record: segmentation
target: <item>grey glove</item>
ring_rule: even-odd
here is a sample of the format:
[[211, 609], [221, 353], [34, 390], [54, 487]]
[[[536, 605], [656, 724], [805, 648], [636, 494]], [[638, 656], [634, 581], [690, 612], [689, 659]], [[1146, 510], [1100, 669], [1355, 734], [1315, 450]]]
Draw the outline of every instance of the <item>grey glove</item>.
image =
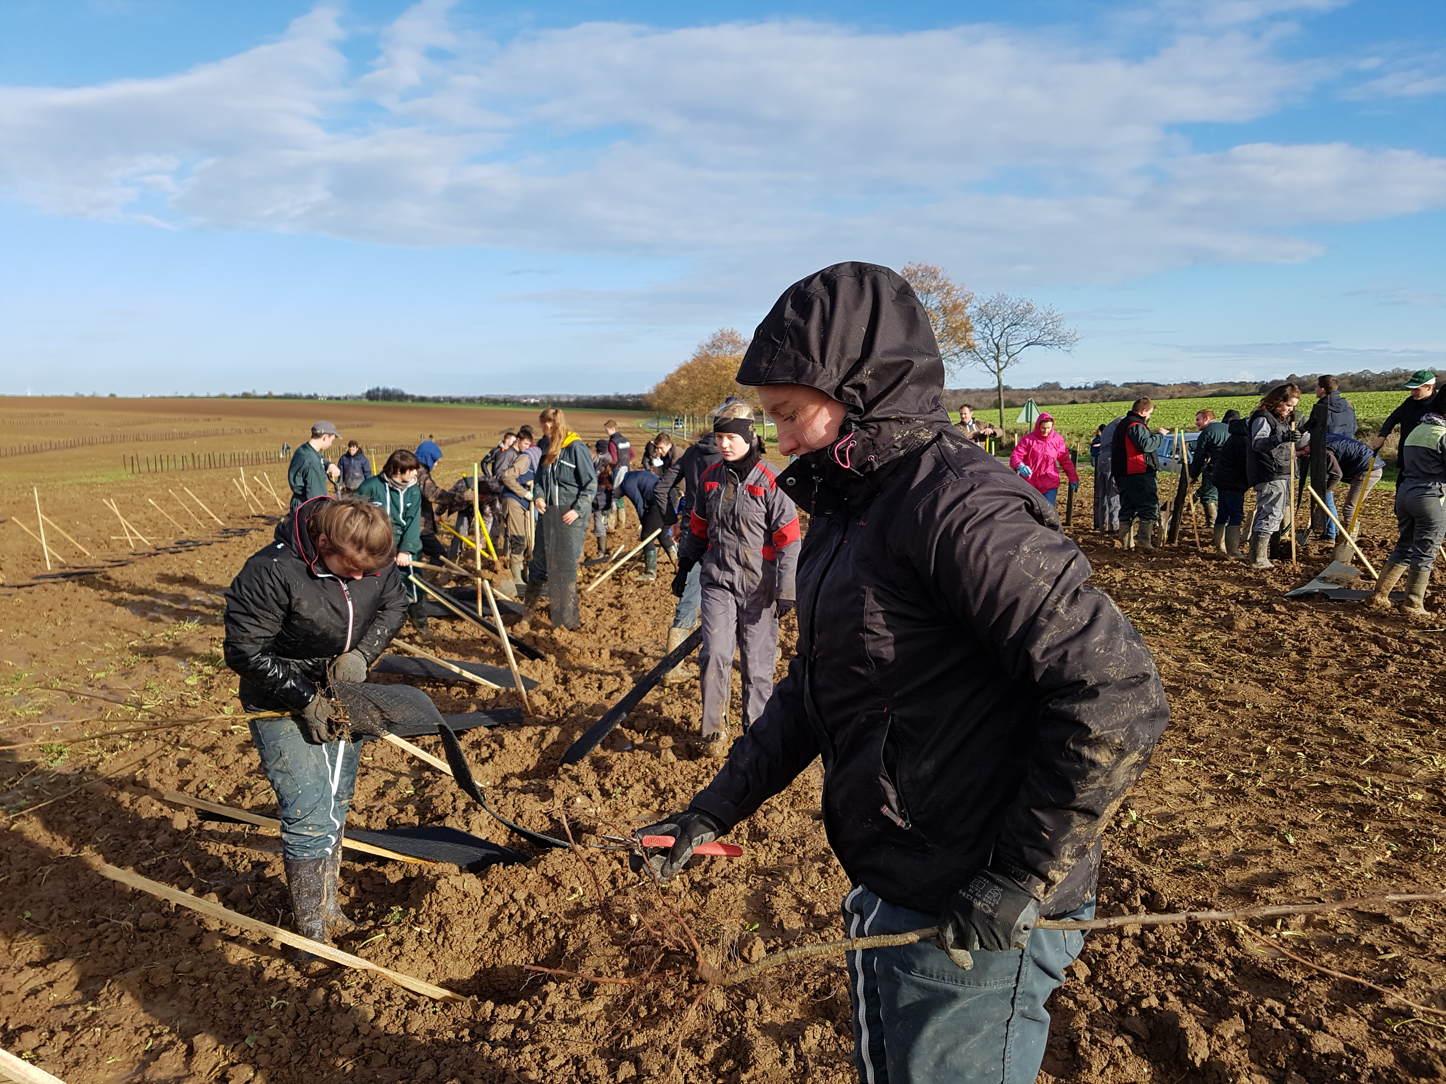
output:
[[[691, 808], [664, 820], [640, 829], [633, 834], [639, 841], [646, 836], [672, 836], [675, 841], [670, 848], [647, 848], [646, 861], [660, 882], [667, 883], [689, 862], [696, 847], [714, 840], [728, 830], [728, 826], [704, 811]], [[629, 860], [633, 872], [641, 872], [645, 866], [643, 856], [635, 854]]]
[[331, 724], [333, 709], [331, 704], [321, 693], [317, 693], [306, 707], [300, 714], [301, 719], [308, 731], [312, 741], [321, 744], [334, 740]]
[[368, 667], [365, 656], [359, 650], [351, 650], [337, 657], [328, 667], [328, 679], [330, 683], [344, 682], [351, 683], [366, 682]]
[[955, 955], [956, 950], [977, 951], [1000, 951], [1025, 948], [1031, 931], [1039, 918], [1041, 904], [1028, 890], [1005, 874], [988, 868], [978, 872], [947, 904], [939, 921], [938, 945], [949, 953], [956, 963], [962, 963]]

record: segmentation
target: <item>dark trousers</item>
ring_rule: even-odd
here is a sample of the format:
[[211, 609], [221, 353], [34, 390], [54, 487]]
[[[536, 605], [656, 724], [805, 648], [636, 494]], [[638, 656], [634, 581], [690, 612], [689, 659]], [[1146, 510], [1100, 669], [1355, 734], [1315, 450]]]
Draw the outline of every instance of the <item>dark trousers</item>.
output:
[[580, 515], [570, 524], [564, 524], [561, 518], [565, 509], [550, 505], [539, 522], [534, 541], [534, 551], [527, 573], [529, 585], [546, 585], [549, 597], [549, 615], [554, 627], [565, 627], [575, 631], [581, 626], [577, 586], [578, 566], [584, 546], [588, 525], [587, 517]]
[[1159, 504], [1157, 486], [1157, 476], [1153, 473], [1118, 476], [1114, 479], [1120, 498], [1119, 522], [1123, 526], [1136, 519], [1157, 521], [1159, 517]]
[[[846, 957], [853, 1017], [855, 1066], [862, 1084], [1032, 1084], [1039, 1073], [1050, 1029], [1045, 1000], [1064, 980], [1064, 970], [1078, 957], [1084, 942], [1083, 932], [1035, 930], [1031, 933], [1026, 950], [973, 953], [973, 968], [961, 970], [931, 941], [890, 948], [849, 952]], [[849, 937], [905, 932], [938, 925], [938, 916], [891, 905], [860, 884], [844, 898], [843, 912]], [[1094, 917], [1093, 901], [1063, 918], [1076, 920]]]
[[1218, 489], [1217, 525], [1238, 527], [1243, 524], [1245, 491], [1240, 490]]

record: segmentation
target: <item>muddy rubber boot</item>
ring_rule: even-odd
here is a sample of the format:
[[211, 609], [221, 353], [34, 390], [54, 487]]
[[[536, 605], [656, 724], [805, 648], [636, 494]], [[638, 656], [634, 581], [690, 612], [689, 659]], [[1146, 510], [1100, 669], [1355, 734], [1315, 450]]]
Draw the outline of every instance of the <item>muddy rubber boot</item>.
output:
[[578, 631], [581, 627], [578, 590], [575, 582], [565, 585], [557, 606], [549, 609], [554, 628], [565, 628], [571, 631]]
[[1240, 550], [1242, 528], [1238, 525], [1229, 525], [1224, 528], [1224, 552], [1229, 559], [1244, 560], [1245, 556]]
[[428, 618], [426, 611], [426, 602], [420, 601], [408, 604], [407, 615], [414, 625], [417, 631], [417, 637], [422, 640], [426, 640], [430, 638]]
[[[684, 664], [680, 663], [665, 675], [663, 679], [665, 684], [677, 684], [685, 682], [692, 676], [687, 671]], [[689, 634], [687, 630], [670, 628], [667, 637], [667, 653], [670, 653], [682, 644]]]
[[506, 576], [494, 581], [493, 588], [496, 595], [510, 601], [517, 601], [517, 595], [516, 584], [510, 576]]
[[645, 572], [639, 576], [640, 582], [652, 582], [656, 580], [657, 560], [657, 553], [655, 549], [645, 550]]
[[521, 556], [509, 557], [510, 574], [513, 585], [513, 592], [511, 598], [516, 599], [518, 588], [525, 589], [525, 581], [524, 560]]
[[1122, 549], [1132, 549], [1132, 533], [1134, 525], [1133, 521], [1122, 521], [1119, 527], [1114, 532], [1109, 532], [1111, 537], [1119, 544]]
[[604, 531], [603, 533], [594, 535], [596, 542], [596, 550], [595, 559], [600, 560], [605, 559], [608, 553], [606, 541], [607, 535]]
[[1373, 605], [1380, 608], [1384, 608], [1390, 605], [1389, 596], [1408, 568], [1405, 564], [1387, 563], [1380, 573], [1375, 585], [1372, 596], [1368, 601]]
[[1155, 525], [1155, 520], [1139, 520], [1139, 534], [1137, 540], [1137, 547], [1141, 552], [1152, 553], [1156, 552], [1152, 539]]
[[1257, 569], [1269, 569], [1275, 567], [1269, 556], [1271, 535], [1258, 532], [1251, 535], [1250, 544], [1250, 567]]
[[1225, 539], [1226, 527], [1220, 524], [1216, 524], [1213, 528], [1212, 535], [1213, 542], [1212, 547], [1212, 553], [1219, 555], [1225, 555], [1227, 552]]
[[[328, 858], [302, 860], [284, 859], [285, 876], [291, 898], [296, 932], [312, 940], [329, 944], [323, 910], [325, 887], [325, 868], [329, 862]], [[318, 962], [320, 958], [305, 950], [293, 949], [288, 955], [289, 961], [300, 968]]]
[[1429, 589], [1431, 573], [1431, 568], [1417, 569], [1412, 567], [1406, 581], [1406, 600], [1400, 606], [1401, 611], [1408, 616], [1425, 616], [1427, 612], [1424, 607], [1424, 601]]
[[327, 931], [333, 937], [353, 933], [359, 927], [341, 909], [338, 901], [339, 875], [343, 849], [340, 840], [326, 863], [324, 871], [322, 912]]
[[1203, 501], [1202, 504], [1204, 511], [1205, 525], [1214, 528], [1217, 524], [1218, 503], [1214, 501]]

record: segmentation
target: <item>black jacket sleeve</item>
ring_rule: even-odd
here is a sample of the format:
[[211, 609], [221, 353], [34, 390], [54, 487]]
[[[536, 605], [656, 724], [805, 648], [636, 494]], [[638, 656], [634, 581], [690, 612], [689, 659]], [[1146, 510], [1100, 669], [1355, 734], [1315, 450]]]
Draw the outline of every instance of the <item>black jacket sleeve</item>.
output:
[[676, 456], [660, 477], [653, 493], [653, 504], [667, 523], [675, 522], [677, 517], [670, 514], [667, 506], [669, 493], [682, 480], [683, 462], [684, 455]]
[[995, 844], [995, 860], [1044, 900], [1084, 861], [1089, 862], [1120, 798], [1142, 773], [1169, 717], [1168, 702], [1147, 646], [1109, 597], [1085, 583], [1092, 569], [1076, 545], [1001, 486], [979, 486], [965, 502], [949, 489], [922, 503], [905, 536], [927, 541], [906, 545], [919, 576], [957, 621], [995, 649], [1001, 674], [1038, 702], [1037, 732], [1030, 744], [1030, 763]]
[[791, 661], [785, 678], [777, 685], [760, 718], [735, 743], [723, 768], [691, 804], [723, 821], [730, 829], [754, 813], [768, 798], [784, 790], [820, 753], [815, 731], [805, 715], [803, 691], [806, 678], [804, 658], [796, 655]]
[[252, 562], [245, 565], [226, 593], [224, 658], [228, 667], [242, 678], [294, 710], [304, 709], [317, 694], [317, 686], [302, 672], [306, 661], [282, 658], [272, 650], [290, 606], [290, 593], [283, 577], [271, 562]]
[[1382, 438], [1387, 437], [1395, 428], [1401, 422], [1404, 408], [1404, 404], [1395, 409], [1387, 418], [1380, 428], [1378, 435]]
[[369, 666], [377, 660], [400, 630], [406, 619], [407, 600], [400, 573], [393, 564], [381, 574], [381, 598], [379, 608], [371, 623], [356, 641], [355, 648], [364, 655]]

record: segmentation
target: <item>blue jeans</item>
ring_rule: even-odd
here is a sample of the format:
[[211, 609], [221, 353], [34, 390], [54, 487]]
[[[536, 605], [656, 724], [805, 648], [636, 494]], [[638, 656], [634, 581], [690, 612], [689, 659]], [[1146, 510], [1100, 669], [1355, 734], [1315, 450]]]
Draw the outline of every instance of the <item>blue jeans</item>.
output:
[[[932, 942], [847, 953], [854, 1032], [854, 1063], [862, 1084], [1032, 1084], [1039, 1072], [1048, 1038], [1049, 1016], [1044, 1007], [1047, 998], [1064, 980], [1064, 971], [1078, 956], [1085, 940], [1082, 932], [1034, 930], [1024, 951], [973, 952], [974, 968], [961, 970]], [[938, 925], [938, 916], [891, 905], [860, 884], [845, 897], [843, 911], [849, 937], [908, 931]], [[1094, 916], [1093, 901], [1065, 918], [1082, 919]]]
[[357, 775], [359, 743], [348, 740], [319, 744], [307, 739], [297, 718], [251, 720], [249, 725], [266, 776], [276, 795], [280, 812], [283, 857], [289, 860], [307, 860], [325, 857], [340, 843]]
[[702, 595], [700, 562], [691, 569], [687, 578], [684, 593], [677, 603], [672, 628], [690, 631], [699, 622]]
[[1218, 489], [1217, 525], [1238, 527], [1243, 524], [1245, 491], [1225, 489]]
[[1041, 495], [1053, 506], [1056, 505], [1058, 490], [1058, 486], [1057, 486], [1047, 491], [1043, 491]]

